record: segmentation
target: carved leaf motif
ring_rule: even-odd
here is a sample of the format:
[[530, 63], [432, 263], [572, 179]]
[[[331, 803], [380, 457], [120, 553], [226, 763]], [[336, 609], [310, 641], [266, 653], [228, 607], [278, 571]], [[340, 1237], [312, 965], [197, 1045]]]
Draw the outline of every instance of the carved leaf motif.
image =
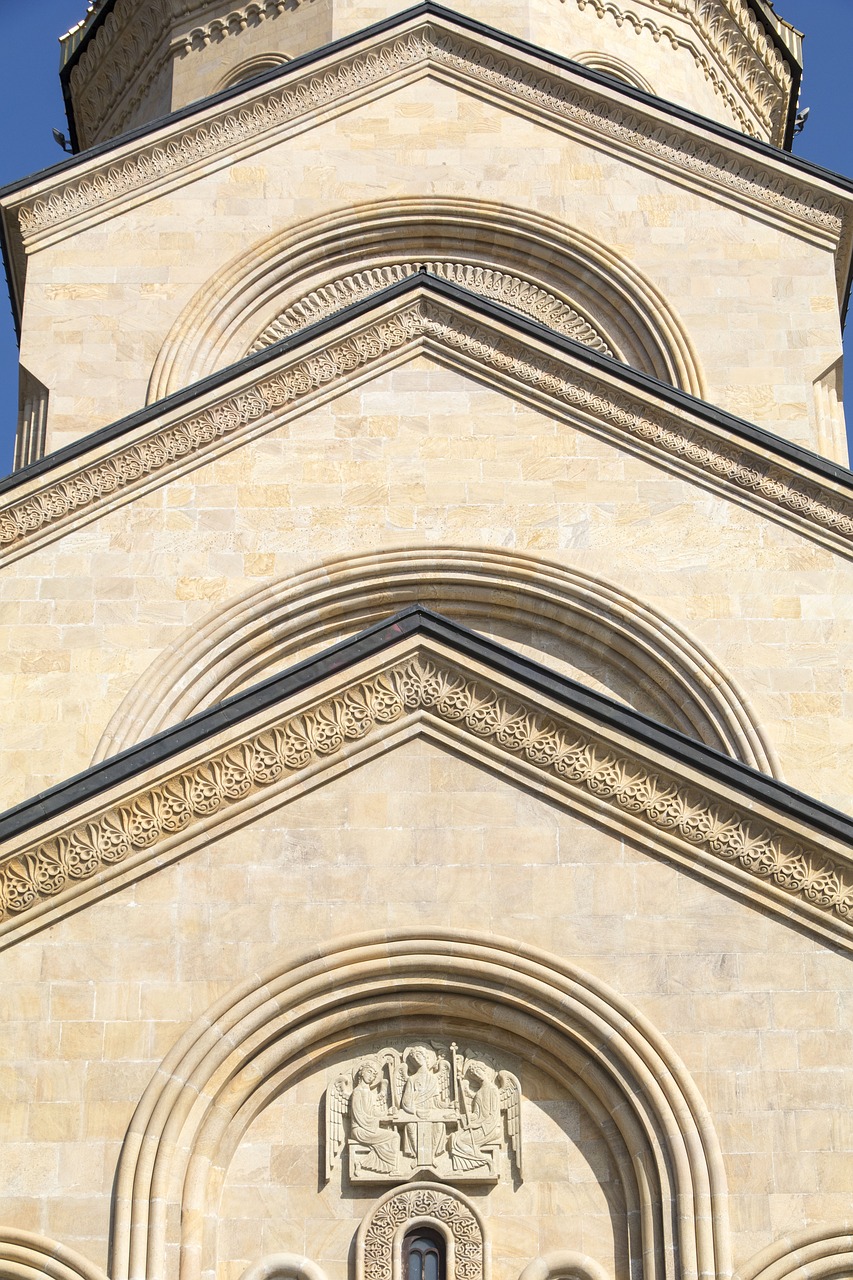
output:
[[673, 832], [690, 844], [845, 920], [853, 916], [853, 876], [817, 848], [791, 844], [744, 812], [714, 804], [701, 792], [684, 788], [676, 779], [647, 771], [640, 760], [617, 757], [591, 738], [585, 738], [476, 682], [451, 667], [415, 658], [408, 660], [316, 708], [279, 724], [44, 844], [15, 855], [0, 865], [0, 913], [13, 916], [67, 888], [69, 881], [83, 881], [103, 867], [122, 861], [132, 851], [151, 847], [218, 809], [280, 779], [286, 770], [299, 770], [319, 755], [335, 753], [346, 740], [365, 736], [376, 723], [389, 723], [405, 712], [421, 708], [455, 723], [462, 721], [474, 732], [608, 802], [619, 806], [660, 830]]

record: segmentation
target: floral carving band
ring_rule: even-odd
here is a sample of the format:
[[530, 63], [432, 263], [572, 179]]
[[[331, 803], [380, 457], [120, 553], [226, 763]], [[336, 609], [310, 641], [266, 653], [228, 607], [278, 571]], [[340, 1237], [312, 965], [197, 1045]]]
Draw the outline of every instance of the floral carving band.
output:
[[564, 405], [576, 409], [619, 437], [626, 435], [666, 459], [678, 459], [699, 472], [731, 486], [741, 495], [751, 495], [832, 535], [848, 549], [853, 537], [853, 498], [803, 477], [742, 444], [722, 441], [708, 428], [688, 424], [661, 408], [647, 409], [638, 396], [612, 389], [591, 374], [576, 369], [569, 363], [458, 314], [448, 306], [422, 299], [402, 306], [400, 310], [351, 334], [259, 381], [253, 386], [146, 437], [0, 508], [0, 550], [10, 550], [76, 512], [91, 508], [228, 437], [255, 427], [276, 413], [296, 406], [304, 398], [424, 336]]
[[174, 131], [169, 138], [141, 146], [128, 156], [102, 162], [94, 172], [62, 181], [50, 194], [24, 203], [18, 208], [19, 229], [25, 238], [89, 211], [99, 212], [105, 202], [153, 184], [198, 162], [218, 158], [231, 147], [287, 124], [418, 63], [431, 61], [498, 88], [504, 95], [533, 104], [539, 109], [630, 146], [715, 184], [768, 205], [837, 236], [843, 227], [843, 208], [789, 175], [763, 165], [759, 157], [737, 158], [709, 140], [689, 140], [682, 130], [644, 116], [624, 104], [616, 108], [554, 70], [526, 64], [508, 50], [495, 51], [439, 24], [434, 18], [322, 69], [311, 69], [304, 75], [260, 92], [237, 107], [225, 107], [212, 119]]
[[104, 871], [210, 819], [249, 797], [289, 778], [412, 713], [426, 712], [580, 793], [590, 796], [607, 809], [627, 815], [655, 835], [673, 838], [714, 862], [724, 863], [839, 921], [853, 918], [853, 869], [831, 860], [816, 843], [795, 839], [763, 822], [748, 807], [720, 801], [669, 773], [648, 767], [640, 753], [630, 756], [563, 718], [545, 714], [515, 695], [509, 697], [444, 661], [417, 654], [299, 714], [290, 717], [146, 789], [137, 796], [7, 859], [0, 867], [0, 919], [8, 920]]

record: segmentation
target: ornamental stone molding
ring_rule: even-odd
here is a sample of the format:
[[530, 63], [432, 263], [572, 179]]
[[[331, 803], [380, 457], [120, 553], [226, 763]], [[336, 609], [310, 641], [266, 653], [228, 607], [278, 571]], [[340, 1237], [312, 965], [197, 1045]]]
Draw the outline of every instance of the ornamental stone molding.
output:
[[288, 0], [253, 0], [253, 2], [230, 10], [224, 16], [192, 28], [187, 34], [176, 37], [170, 47], [171, 56], [185, 56], [195, 51], [200, 50], [213, 43], [218, 43], [231, 36], [238, 35], [249, 27], [260, 25], [263, 21], [280, 16], [288, 6]]
[[355, 743], [368, 743], [423, 715], [488, 758], [512, 763], [542, 789], [637, 835], [653, 848], [762, 901], [762, 906], [799, 920], [845, 947], [853, 947], [853, 858], [828, 855], [825, 844], [791, 827], [790, 820], [773, 819], [730, 790], [715, 794], [706, 780], [680, 774], [675, 763], [650, 765], [647, 750], [621, 737], [616, 746], [603, 730], [587, 727], [556, 707], [541, 708], [542, 697], [504, 689], [489, 671], [470, 672], [457, 660], [421, 640], [414, 653], [369, 676], [350, 680], [340, 691], [294, 714], [283, 711], [261, 731], [247, 733], [116, 803], [60, 826], [49, 838], [26, 841], [0, 863], [0, 936], [11, 933], [29, 914], [42, 917], [54, 898], [63, 906], [94, 880], [100, 890], [127, 865], [137, 872], [179, 842], [210, 835], [212, 828], [243, 812], [247, 803], [269, 791], [277, 795], [343, 755], [350, 758]]
[[493, 300], [531, 317], [550, 328], [610, 357], [616, 354], [596, 326], [573, 307], [529, 281], [490, 267], [443, 260], [406, 262], [354, 272], [323, 285], [291, 305], [268, 324], [249, 350], [253, 353], [263, 350], [299, 330], [395, 283], [424, 271], [431, 275], [457, 283], [479, 296]]
[[471, 1204], [457, 1190], [429, 1183], [419, 1183], [408, 1189], [384, 1197], [363, 1223], [356, 1241], [356, 1280], [404, 1280], [394, 1246], [411, 1222], [434, 1226], [447, 1241], [447, 1280], [487, 1280], [486, 1251], [482, 1222]]
[[624, 364], [706, 400], [704, 374], [683, 322], [650, 280], [610, 246], [566, 222], [517, 205], [478, 199], [430, 195], [398, 196], [330, 209], [308, 219], [300, 218], [247, 247], [202, 285], [174, 320], [161, 345], [151, 373], [146, 397], [148, 405], [240, 361], [275, 317], [332, 283], [403, 263], [454, 262], [473, 269], [483, 298], [489, 286], [487, 271], [520, 280], [543, 292], [539, 295], [513, 285], [497, 299], [519, 311], [536, 299], [533, 317], [553, 329], [560, 317], [541, 295], [552, 295], [590, 323]]
[[824, 1225], [814, 1226], [794, 1232], [768, 1246], [739, 1267], [735, 1275], [737, 1280], [841, 1280], [853, 1273], [853, 1223], [847, 1221], [833, 1227]]
[[0, 1275], [18, 1280], [43, 1280], [49, 1276], [53, 1280], [107, 1280], [106, 1274], [91, 1261], [59, 1241], [30, 1232], [0, 1225]]
[[136, 0], [131, 4], [120, 2], [92, 38], [69, 76], [78, 136], [83, 149], [120, 132], [133, 125], [147, 96], [175, 58], [182, 58], [284, 13], [288, 0], [257, 0], [228, 9], [220, 16], [172, 37], [171, 32], [176, 21], [186, 22], [210, 12], [210, 0]]
[[[355, 1052], [373, 1042], [364, 1016], [375, 1026], [402, 1020], [423, 1037], [429, 1024], [445, 1016], [496, 1051], [513, 1053], [521, 1066], [530, 1059], [562, 1090], [574, 1097], [611, 1155], [619, 1193], [638, 1210], [625, 1216], [629, 1255], [637, 1280], [695, 1280], [732, 1275], [726, 1172], [712, 1117], [693, 1079], [663, 1034], [632, 1004], [599, 979], [558, 956], [477, 930], [386, 928], [380, 932], [321, 941], [304, 954], [286, 954], [221, 997], [184, 1031], [154, 1072], [128, 1127], [113, 1185], [110, 1277], [199, 1280], [216, 1269], [215, 1229], [221, 1183], [245, 1133], [245, 1110], [256, 1115], [276, 1100], [303, 1064], [306, 1050], [322, 1062], [333, 1034]], [[375, 1215], [382, 1214], [383, 1228], [371, 1236], [371, 1253], [387, 1268], [390, 1248], [391, 1280], [405, 1228], [426, 1217], [445, 1234], [450, 1255], [456, 1240], [448, 1224], [480, 1216], [459, 1190], [431, 1182], [394, 1190], [366, 1210], [354, 1251], [354, 1280], [366, 1280], [362, 1245]], [[569, 1280], [604, 1280], [595, 1265], [561, 1275]], [[492, 1247], [481, 1223], [483, 1280], [488, 1280]], [[458, 1239], [477, 1238], [477, 1226], [455, 1231]], [[428, 1191], [434, 1200], [408, 1199]], [[178, 1127], [182, 1141], [169, 1140]]]
[[847, 231], [844, 204], [798, 175], [740, 146], [680, 125], [633, 101], [629, 104], [570, 73], [504, 46], [495, 32], [494, 42], [459, 30], [434, 16], [417, 18], [406, 31], [391, 31], [322, 65], [289, 75], [285, 69], [277, 83], [250, 87], [234, 101], [210, 109], [202, 121], [164, 126], [155, 137], [137, 140], [122, 151], [89, 161], [84, 171], [50, 178], [51, 189], [14, 205], [18, 230], [25, 243], [72, 220], [104, 217], [111, 204], [127, 196], [157, 189], [202, 164], [227, 163], [242, 146], [266, 135], [275, 136], [316, 111], [341, 109], [343, 103], [418, 64], [432, 64], [478, 85], [488, 87], [515, 110], [532, 109], [566, 126], [630, 149], [642, 157], [710, 187], [716, 200], [726, 193], [787, 218], [816, 233], [836, 239], [846, 234], [837, 269], [840, 290], [846, 286]]
[[375, 367], [386, 357], [426, 339], [503, 383], [505, 379], [556, 409], [580, 416], [584, 425], [623, 445], [628, 444], [654, 461], [674, 466], [742, 501], [752, 501], [849, 555], [853, 547], [853, 496], [822, 481], [804, 479], [798, 467], [775, 460], [750, 443], [717, 434], [705, 420], [615, 385], [613, 380], [576, 366], [570, 355], [526, 341], [461, 310], [425, 297], [411, 303], [404, 300], [397, 310], [286, 364], [274, 374], [260, 373], [252, 384], [220, 397], [203, 410], [188, 413], [161, 427], [150, 427], [130, 444], [118, 443], [91, 463], [76, 464], [63, 477], [38, 484], [25, 496], [12, 499], [0, 509], [0, 555], [16, 553], [68, 520], [100, 509], [228, 441], [235, 443], [275, 424], [282, 414], [308, 403], [311, 396], [343, 384], [355, 372]]
[[471, 628], [499, 638], [506, 623], [516, 637], [519, 628], [548, 637], [538, 651], [550, 665], [571, 654], [582, 669], [582, 652], [592, 653], [603, 691], [653, 719], [770, 776], [781, 777], [780, 766], [743, 692], [703, 646], [642, 599], [629, 595], [607, 580], [524, 552], [490, 547], [453, 547], [433, 545], [377, 550], [325, 562], [303, 573], [266, 583], [228, 601], [191, 626], [155, 660], [122, 700], [102, 735], [93, 765], [204, 711], [234, 693], [396, 612], [420, 603]]
[[647, 33], [656, 42], [666, 42], [674, 49], [685, 49], [708, 81], [736, 118], [745, 133], [763, 137], [780, 147], [784, 141], [793, 80], [790, 66], [746, 0], [645, 0], [645, 7], [668, 17], [678, 17], [687, 21], [701, 39], [687, 38], [671, 25], [661, 25], [639, 10], [611, 0], [574, 0], [579, 10], [591, 9], [600, 19], [611, 20], [621, 27], [632, 27], [638, 34]]
[[[121, 0], [90, 40], [70, 75], [76, 120], [82, 144], [86, 147], [126, 128], [154, 83], [163, 75], [170, 61], [281, 14], [286, 0], [260, 0], [226, 9], [222, 15], [170, 37], [175, 24], [209, 13], [210, 4], [197, 0]], [[609, 0], [574, 0], [580, 10], [590, 8], [601, 18], [648, 33], [656, 42], [666, 41], [675, 50], [683, 47], [747, 134], [761, 134], [777, 146], [783, 142], [792, 86], [792, 69], [747, 0], [646, 0], [636, 8]], [[659, 14], [659, 22], [648, 16], [648, 11]]]

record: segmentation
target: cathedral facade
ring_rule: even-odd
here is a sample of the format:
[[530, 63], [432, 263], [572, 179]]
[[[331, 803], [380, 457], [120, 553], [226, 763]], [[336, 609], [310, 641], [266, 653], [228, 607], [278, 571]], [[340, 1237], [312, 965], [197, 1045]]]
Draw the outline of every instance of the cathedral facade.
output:
[[22, 349], [16, 471], [0, 483], [0, 786], [0, 1280], [851, 1280], [853, 1155], [853, 486], [844, 439], [841, 332], [853, 262], [853, 184], [793, 156], [803, 41], [768, 0], [467, 0], [455, 7], [354, 0], [97, 0], [62, 42], [62, 77], [74, 155], [0, 192], [3, 247]]

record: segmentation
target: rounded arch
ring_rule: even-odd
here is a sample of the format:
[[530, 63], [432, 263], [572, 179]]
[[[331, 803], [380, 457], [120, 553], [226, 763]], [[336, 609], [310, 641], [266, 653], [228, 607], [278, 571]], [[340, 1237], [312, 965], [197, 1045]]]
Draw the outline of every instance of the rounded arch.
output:
[[454, 269], [492, 270], [513, 278], [578, 313], [626, 363], [701, 397], [705, 389], [697, 357], [675, 313], [652, 283], [605, 244], [562, 222], [513, 206], [468, 199], [409, 197], [348, 207], [288, 227], [235, 258], [196, 293], [166, 337], [155, 363], [147, 392], [150, 403], [244, 357], [279, 316], [314, 292], [357, 272], [433, 260], [451, 261]]
[[289, 1085], [343, 1043], [357, 1051], [389, 1019], [396, 1027], [423, 1017], [508, 1047], [553, 1077], [580, 1102], [612, 1151], [628, 1204], [628, 1245], [633, 1267], [647, 1280], [697, 1280], [703, 1275], [731, 1275], [725, 1171], [709, 1113], [688, 1072], [664, 1038], [640, 1012], [598, 979], [547, 953], [474, 931], [391, 931], [352, 937], [277, 965], [228, 993], [186, 1032], [163, 1061], [137, 1107], [122, 1148], [114, 1186], [111, 1276], [116, 1280], [141, 1275], [157, 1280], [179, 1274], [183, 1280], [197, 1280], [214, 1254], [218, 1198], [230, 1160], [251, 1123]]
[[532, 1262], [520, 1273], [519, 1280], [609, 1280], [608, 1274], [598, 1262], [584, 1254], [575, 1251], [561, 1250], [539, 1257]]
[[650, 95], [654, 95], [655, 91], [649, 81], [627, 62], [611, 54], [600, 51], [583, 51], [573, 55], [572, 60], [588, 68], [621, 81]]
[[0, 1280], [45, 1280], [46, 1276], [53, 1280], [107, 1280], [105, 1273], [93, 1263], [65, 1245], [52, 1239], [26, 1231], [0, 1226]]
[[656, 719], [765, 772], [778, 775], [776, 759], [760, 731], [745, 698], [702, 646], [648, 605], [602, 579], [530, 555], [498, 549], [454, 547], [392, 549], [338, 559], [251, 590], [219, 607], [163, 652], [125, 697], [104, 731], [95, 755], [96, 762], [187, 718], [289, 664], [418, 602], [469, 626], [532, 652], [536, 657], [592, 683]]
[[242, 62], [228, 71], [215, 86], [214, 92], [221, 91], [235, 86], [264, 73], [279, 68], [291, 60], [286, 54], [270, 52], [258, 55]]
[[357, 1233], [355, 1248], [355, 1280], [405, 1280], [402, 1264], [402, 1250], [405, 1237], [414, 1227], [429, 1227], [443, 1239], [447, 1252], [446, 1280], [490, 1280], [490, 1253], [483, 1219], [469, 1198], [455, 1187], [427, 1182], [415, 1182], [396, 1188], [382, 1196], [363, 1220]]
[[794, 1232], [757, 1253], [736, 1272], [737, 1280], [848, 1280], [853, 1272], [853, 1220], [834, 1227], [823, 1225]]
[[288, 1253], [278, 1253], [268, 1255], [247, 1267], [239, 1280], [327, 1280], [326, 1273], [310, 1259], [300, 1255]]

